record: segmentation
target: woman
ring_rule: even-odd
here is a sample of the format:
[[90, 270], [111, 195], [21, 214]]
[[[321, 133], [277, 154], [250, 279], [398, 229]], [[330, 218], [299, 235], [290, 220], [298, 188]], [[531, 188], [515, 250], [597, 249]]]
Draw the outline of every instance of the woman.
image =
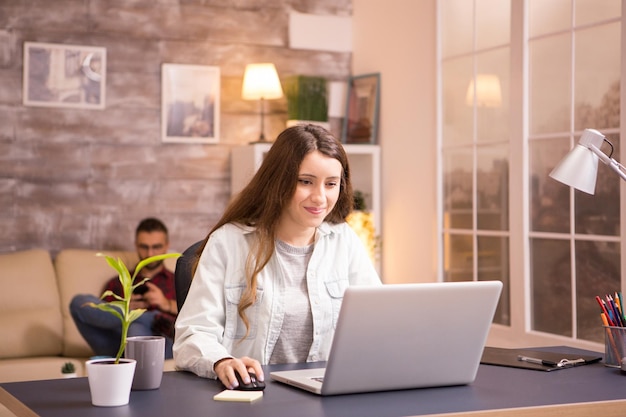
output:
[[345, 221], [353, 206], [353, 194], [347, 157], [342, 145], [328, 131], [313, 125], [299, 125], [287, 129], [281, 133], [267, 154], [260, 168], [250, 182], [227, 208], [223, 216], [205, 239], [186, 301], [177, 318], [174, 357], [178, 368], [191, 371], [202, 377], [219, 378], [226, 387], [232, 389], [239, 386], [234, 372], [238, 372], [244, 383], [249, 383], [249, 372], [254, 372], [260, 381], [264, 380], [261, 364], [322, 361], [327, 359], [344, 291], [348, 285], [377, 285], [380, 280], [362, 243]]

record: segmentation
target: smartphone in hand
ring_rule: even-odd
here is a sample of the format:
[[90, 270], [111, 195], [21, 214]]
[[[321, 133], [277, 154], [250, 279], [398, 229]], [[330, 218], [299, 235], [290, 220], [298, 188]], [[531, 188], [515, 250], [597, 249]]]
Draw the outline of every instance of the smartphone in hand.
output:
[[149, 289], [147, 285], [145, 284], [143, 284], [134, 289], [133, 293], [136, 294], [142, 295], [146, 293], [148, 290]]

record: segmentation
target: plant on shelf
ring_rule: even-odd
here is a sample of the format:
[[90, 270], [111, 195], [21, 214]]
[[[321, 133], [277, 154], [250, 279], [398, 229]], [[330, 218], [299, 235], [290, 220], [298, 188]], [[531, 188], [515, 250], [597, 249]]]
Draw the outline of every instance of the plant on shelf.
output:
[[135, 282], [138, 273], [148, 264], [169, 258], [180, 257], [180, 253], [172, 253], [153, 256], [140, 261], [131, 275], [127, 267], [120, 258], [115, 258], [102, 254], [97, 255], [105, 257], [108, 264], [117, 271], [122, 290], [122, 296], [107, 290], [102, 294], [101, 299], [113, 297], [112, 301], [97, 303], [86, 303], [86, 307], [99, 309], [114, 315], [121, 321], [122, 329], [119, 349], [115, 358], [109, 358], [91, 359], [86, 362], [87, 374], [91, 396], [92, 404], [96, 406], [104, 406], [108, 407], [125, 405], [129, 403], [131, 387], [135, 371], [136, 363], [134, 359], [121, 359], [125, 349], [130, 324], [137, 319], [144, 313], [146, 309], [129, 309], [133, 291], [138, 287], [146, 282], [148, 277]]
[[353, 194], [354, 208], [354, 210], [359, 211], [366, 211], [367, 209], [364, 193], [359, 190], [355, 190]]
[[350, 213], [346, 219], [346, 221], [360, 238], [364, 245], [373, 263], [376, 262], [378, 252], [380, 249], [380, 239], [376, 236], [373, 213], [367, 210], [367, 207], [365, 201], [365, 196], [360, 190], [354, 190], [354, 210]]
[[283, 82], [283, 88], [287, 100], [288, 126], [300, 123], [314, 122], [321, 125], [326, 126], [328, 121], [328, 113], [327, 94], [326, 79], [322, 77], [298, 75], [298, 76], [287, 77]]
[[120, 258], [116, 259], [110, 256], [98, 253], [98, 256], [103, 256], [111, 267], [116, 270], [123, 290], [123, 295], [118, 295], [109, 290], [105, 291], [100, 298], [103, 299], [110, 296], [114, 297], [114, 301], [99, 303], [89, 303], [86, 305], [111, 313], [121, 321], [122, 327], [120, 345], [115, 358], [115, 363], [118, 363], [125, 349], [129, 326], [134, 321], [138, 319], [146, 310], [144, 309], [130, 309], [130, 304], [133, 292], [136, 288], [144, 284], [150, 278], [145, 278], [135, 284], [135, 280], [139, 272], [148, 264], [170, 258], [174, 258], [182, 255], [178, 253], [172, 253], [157, 255], [144, 259], [138, 263], [132, 275], [130, 274], [129, 270]]

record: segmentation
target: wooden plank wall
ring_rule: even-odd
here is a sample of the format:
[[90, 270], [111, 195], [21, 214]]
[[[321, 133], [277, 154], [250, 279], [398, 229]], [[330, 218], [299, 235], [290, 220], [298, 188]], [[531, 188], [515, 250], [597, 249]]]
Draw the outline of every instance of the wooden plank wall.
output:
[[[182, 251], [190, 244], [203, 237], [220, 216], [230, 196], [230, 148], [257, 139], [260, 127], [259, 104], [242, 100], [240, 92], [245, 65], [254, 62], [275, 62], [281, 77], [297, 74], [326, 76], [329, 80], [345, 80], [350, 73], [351, 53], [289, 49], [288, 41], [288, 15], [290, 10], [321, 15], [351, 16], [352, 0], [1, 0], [0, 5], [0, 253], [38, 247], [50, 250], [53, 256], [64, 248], [131, 249], [137, 221], [147, 216], [158, 216], [170, 229], [172, 249]], [[25, 41], [106, 47], [107, 53], [106, 109], [102, 110], [33, 107], [22, 105], [23, 45]], [[173, 63], [218, 66], [221, 71], [221, 137], [218, 145], [167, 144], [161, 143], [161, 63]], [[285, 99], [269, 101], [265, 135], [272, 139], [282, 130], [287, 119]]]

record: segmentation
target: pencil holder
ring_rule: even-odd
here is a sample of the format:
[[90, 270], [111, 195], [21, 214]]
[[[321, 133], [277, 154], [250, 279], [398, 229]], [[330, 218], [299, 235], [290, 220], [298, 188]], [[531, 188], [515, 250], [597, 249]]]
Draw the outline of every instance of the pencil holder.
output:
[[622, 358], [626, 357], [626, 327], [604, 326], [605, 332], [605, 356], [604, 360], [605, 366], [612, 367], [621, 367]]

